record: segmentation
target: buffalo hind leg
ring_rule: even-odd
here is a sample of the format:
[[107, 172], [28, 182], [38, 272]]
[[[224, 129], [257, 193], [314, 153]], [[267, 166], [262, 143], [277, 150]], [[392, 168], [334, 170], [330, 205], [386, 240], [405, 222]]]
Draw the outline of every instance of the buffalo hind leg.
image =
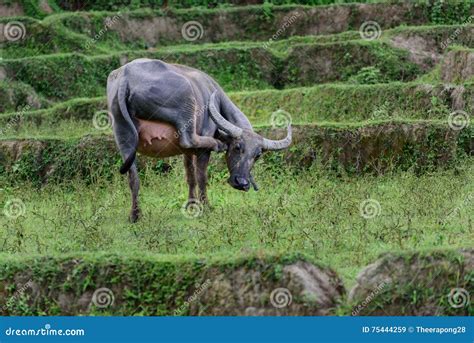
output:
[[189, 188], [188, 201], [195, 200], [196, 178], [195, 158], [195, 154], [185, 154], [184, 157], [184, 162], [186, 178]]
[[133, 164], [129, 170], [128, 174], [129, 184], [131, 192], [132, 198], [132, 205], [130, 215], [130, 220], [133, 224], [134, 223], [138, 220], [140, 215], [140, 211], [138, 202], [139, 184], [139, 178], [136, 163], [133, 163]]
[[196, 175], [199, 191], [199, 200], [203, 205], [208, 205], [207, 190], [207, 183], [208, 181], [207, 170], [210, 158], [211, 152], [207, 150], [201, 152], [197, 155], [196, 162], [196, 168], [197, 170]]

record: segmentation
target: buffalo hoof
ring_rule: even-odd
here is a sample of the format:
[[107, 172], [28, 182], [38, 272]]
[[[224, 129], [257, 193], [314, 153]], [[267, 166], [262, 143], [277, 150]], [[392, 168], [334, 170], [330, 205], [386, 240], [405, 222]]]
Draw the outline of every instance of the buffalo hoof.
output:
[[131, 223], [136, 223], [138, 220], [140, 216], [140, 211], [138, 210], [132, 210], [130, 214], [129, 219]]

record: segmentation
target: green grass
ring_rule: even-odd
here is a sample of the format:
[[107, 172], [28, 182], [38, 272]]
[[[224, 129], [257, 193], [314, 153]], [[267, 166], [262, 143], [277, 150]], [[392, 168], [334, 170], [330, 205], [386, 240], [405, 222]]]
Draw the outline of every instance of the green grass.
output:
[[[0, 252], [21, 256], [32, 254], [51, 254], [81, 252], [114, 252], [170, 254], [184, 255], [189, 254], [205, 255], [218, 254], [230, 255], [263, 251], [274, 253], [293, 251], [302, 252], [334, 268], [351, 284], [360, 268], [371, 262], [382, 252], [418, 249], [469, 247], [473, 245], [474, 213], [470, 200], [474, 191], [474, 164], [469, 160], [454, 170], [433, 172], [418, 176], [411, 172], [402, 172], [379, 177], [336, 177], [315, 167], [308, 170], [290, 173], [281, 168], [260, 164], [256, 167], [256, 179], [261, 187], [261, 191], [244, 193], [232, 189], [225, 182], [227, 172], [211, 169], [210, 194], [211, 209], [205, 209], [204, 214], [196, 219], [189, 219], [183, 215], [182, 207], [186, 200], [187, 188], [180, 163], [167, 174], [156, 175], [151, 169], [142, 172], [141, 202], [143, 213], [142, 221], [134, 225], [128, 223], [129, 193], [126, 179], [118, 176], [110, 183], [99, 183], [87, 186], [80, 181], [75, 181], [58, 186], [48, 185], [38, 190], [27, 185], [3, 188], [0, 193], [1, 205], [14, 198], [21, 199], [25, 205], [25, 214], [13, 220], [3, 214], [0, 218]], [[365, 199], [373, 199], [379, 202], [381, 211], [378, 216], [371, 219], [362, 218], [359, 206]]]
[[[114, 135], [110, 126], [103, 129], [98, 129], [94, 127], [92, 120], [62, 119], [51, 124], [48, 120], [38, 126], [33, 122], [22, 123], [16, 130], [8, 130], [0, 136], [0, 141], [5, 140], [20, 140], [24, 139], [41, 140], [78, 140], [86, 136], [99, 136], [105, 134], [111, 137]], [[292, 124], [304, 127], [309, 131], [316, 127], [320, 129], [337, 130], [354, 130], [387, 124], [406, 124], [410, 125], [423, 124], [437, 128], [444, 126], [447, 127], [448, 121], [447, 122], [448, 114], [439, 119], [406, 119], [397, 117], [391, 118], [389, 116], [370, 119], [363, 121], [324, 121], [306, 122], [297, 116], [293, 118]], [[264, 117], [252, 120], [253, 124], [253, 128], [257, 131], [264, 130], [270, 130], [271, 126], [270, 115]]]
[[38, 126], [33, 123], [25, 123], [20, 125], [16, 131], [9, 130], [6, 134], [2, 135], [2, 139], [63, 139], [61, 138], [70, 139], [78, 139], [86, 135], [96, 135], [104, 133], [112, 134], [111, 127], [104, 130], [99, 130], [94, 127], [92, 120], [86, 121], [80, 121], [73, 119], [64, 119], [52, 125], [48, 124], [47, 122], [42, 125]]

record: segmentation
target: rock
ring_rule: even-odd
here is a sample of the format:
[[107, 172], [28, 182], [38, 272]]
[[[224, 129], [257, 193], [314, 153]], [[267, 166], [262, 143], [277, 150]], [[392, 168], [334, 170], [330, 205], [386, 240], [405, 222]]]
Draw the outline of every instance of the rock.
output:
[[352, 315], [459, 315], [473, 314], [473, 306], [469, 299], [474, 290], [472, 279], [474, 271], [474, 248], [464, 250], [443, 252], [396, 254], [387, 254], [372, 264], [368, 266], [358, 275], [356, 284], [349, 293], [349, 303], [352, 307]]
[[199, 301], [190, 303], [190, 315], [248, 315], [252, 316], [285, 315], [331, 315], [343, 296], [345, 291], [342, 281], [335, 272], [327, 268], [323, 268], [304, 261], [299, 261], [282, 267], [281, 278], [277, 280], [265, 277], [261, 270], [253, 270], [246, 268], [240, 268], [229, 273], [220, 271], [215, 275], [209, 275], [210, 285], [199, 296]]

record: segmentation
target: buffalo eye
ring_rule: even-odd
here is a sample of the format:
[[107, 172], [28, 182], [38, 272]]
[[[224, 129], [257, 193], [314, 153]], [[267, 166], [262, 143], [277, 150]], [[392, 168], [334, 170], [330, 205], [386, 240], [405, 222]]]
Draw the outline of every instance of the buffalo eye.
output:
[[258, 151], [255, 157], [256, 160], [260, 158], [262, 154], [262, 151]]
[[237, 151], [239, 151], [243, 150], [243, 148], [241, 144], [239, 143], [236, 144], [234, 149]]

